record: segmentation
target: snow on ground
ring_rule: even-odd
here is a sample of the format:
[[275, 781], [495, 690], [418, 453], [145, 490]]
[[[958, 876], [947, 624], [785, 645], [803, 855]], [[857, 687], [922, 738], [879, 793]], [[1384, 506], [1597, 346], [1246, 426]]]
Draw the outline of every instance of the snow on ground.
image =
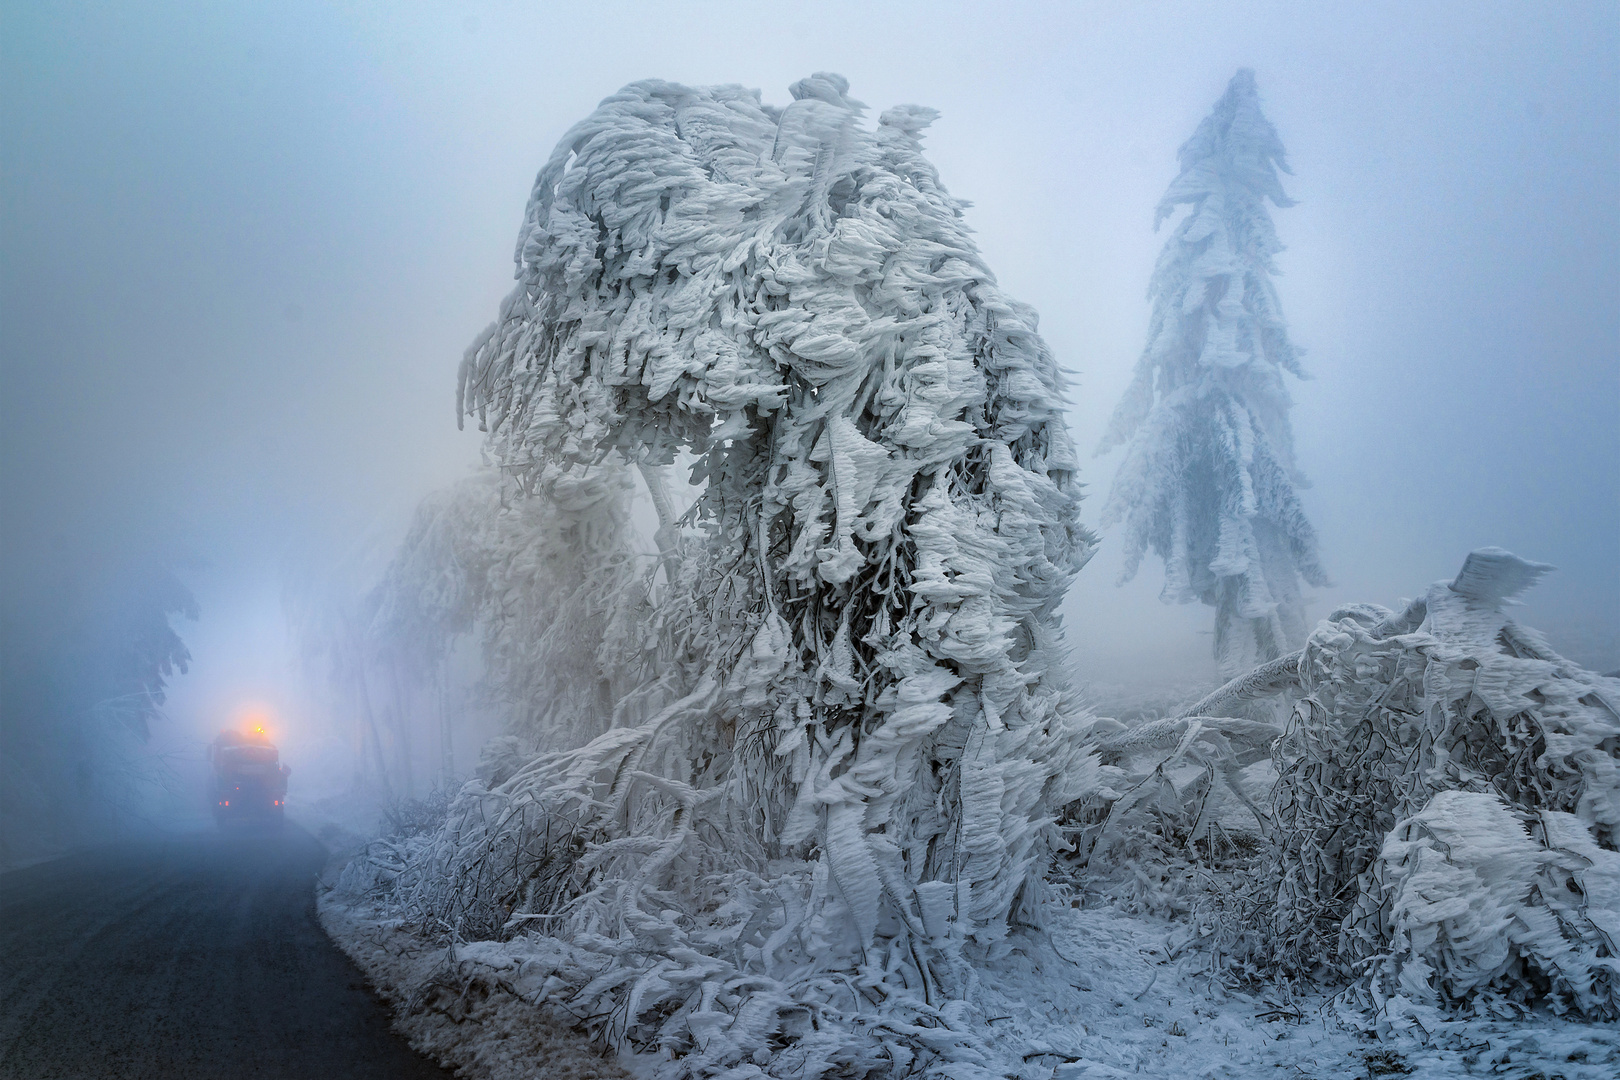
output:
[[1190, 973], [1199, 957], [1169, 958], [1173, 941], [1185, 936], [1181, 924], [1125, 914], [1112, 907], [1075, 908], [1056, 900], [1047, 907], [1047, 935], [1027, 936], [983, 975], [980, 1000], [988, 1029], [1009, 1060], [1023, 1059], [1019, 1080], [1072, 1080], [1140, 1076], [1183, 1079], [1266, 1077], [1313, 1078], [1404, 1076], [1425, 1080], [1463, 1076], [1493, 1076], [1609, 1080], [1620, 1074], [1620, 1030], [1604, 1025], [1571, 1023], [1549, 1016], [1511, 1022], [1472, 1022], [1437, 1045], [1425, 1046], [1409, 1035], [1374, 1042], [1340, 1023], [1333, 1002], [1325, 996], [1230, 993], [1205, 976]]
[[[1010, 952], [981, 969], [974, 999], [977, 1022], [994, 1053], [991, 1072], [1021, 1080], [1106, 1080], [1123, 1077], [1171, 1077], [1181, 1080], [1222, 1080], [1273, 1076], [1301, 1080], [1359, 1077], [1429, 1080], [1466, 1076], [1508, 1077], [1517, 1080], [1611, 1080], [1620, 1074], [1620, 1028], [1573, 1022], [1550, 1016], [1456, 1024], [1428, 1043], [1406, 1033], [1376, 1040], [1341, 1023], [1333, 999], [1319, 994], [1234, 993], [1198, 972], [1198, 956], [1170, 956], [1183, 930], [1179, 923], [1127, 914], [1112, 906], [1075, 907], [1061, 896], [1046, 903], [1046, 932], [1021, 931], [1010, 940]], [[452, 948], [428, 942], [377, 911], [343, 905], [329, 892], [319, 901], [323, 926], [396, 1009], [396, 1027], [419, 1049], [469, 1077], [502, 1080], [588, 1080], [657, 1075], [663, 1059], [655, 1054], [607, 1057], [572, 1029], [569, 1015], [534, 1004], [546, 996], [549, 976], [572, 947], [538, 933], [508, 942], [465, 943]]]

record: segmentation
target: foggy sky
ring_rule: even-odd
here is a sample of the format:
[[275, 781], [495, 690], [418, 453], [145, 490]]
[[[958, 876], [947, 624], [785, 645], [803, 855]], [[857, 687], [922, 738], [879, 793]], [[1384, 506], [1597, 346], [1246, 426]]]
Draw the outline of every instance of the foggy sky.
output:
[[[1531, 598], [1524, 617], [1579, 660], [1620, 664], [1620, 8], [1611, 3], [753, 4], [32, 4], [6, 0], [0, 37], [0, 336], [0, 491], [6, 581], [26, 580], [43, 554], [79, 530], [113, 548], [148, 536], [183, 545], [208, 564], [191, 574], [203, 619], [180, 627], [197, 663], [172, 696], [172, 712], [206, 725], [240, 699], [273, 697], [281, 666], [277, 571], [290, 552], [334, 550], [389, 533], [422, 493], [457, 478], [477, 459], [478, 435], [454, 427], [455, 364], [510, 287], [512, 246], [534, 175], [564, 131], [620, 86], [638, 78], [750, 85], [781, 105], [789, 83], [819, 69], [843, 73], [871, 111], [913, 102], [941, 110], [925, 144], [1007, 291], [1041, 311], [1043, 334], [1074, 377], [1072, 419], [1091, 496], [1082, 513], [1094, 527], [1118, 456], [1089, 457], [1144, 342], [1147, 280], [1166, 234], [1152, 232], [1152, 209], [1175, 172], [1175, 154], [1240, 65], [1255, 67], [1264, 108], [1290, 151], [1294, 208], [1277, 211], [1281, 302], [1314, 380], [1294, 385], [1298, 460], [1315, 485], [1303, 495], [1336, 586], [1314, 593], [1312, 619], [1347, 599], [1390, 603], [1456, 571], [1468, 549], [1494, 543], [1561, 567]], [[1157, 563], [1119, 590], [1120, 544], [1109, 535], [1064, 607], [1083, 675], [1209, 664], [1210, 609], [1159, 605]]]

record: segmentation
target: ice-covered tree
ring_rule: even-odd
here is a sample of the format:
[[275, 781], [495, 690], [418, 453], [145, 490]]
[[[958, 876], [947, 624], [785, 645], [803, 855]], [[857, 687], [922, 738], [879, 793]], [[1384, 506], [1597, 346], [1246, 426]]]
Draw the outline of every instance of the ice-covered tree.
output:
[[1437, 583], [1399, 612], [1369, 604], [1349, 604], [1318, 624], [1301, 651], [1211, 696], [1217, 709], [1249, 693], [1291, 690], [1297, 699], [1283, 735], [1271, 745], [1277, 772], [1268, 840], [1221, 951], [1298, 974], [1361, 980], [1358, 992], [1384, 1024], [1402, 1014], [1501, 998], [1606, 1019], [1620, 1017], [1620, 975], [1613, 952], [1620, 930], [1620, 711], [1620, 681], [1584, 669], [1553, 651], [1540, 634], [1511, 620], [1508, 605], [1552, 567], [1487, 547], [1471, 553], [1455, 580]]
[[[467, 933], [508, 934], [530, 922], [607, 960], [580, 961], [569, 1007], [604, 1020], [608, 1036], [678, 1049], [692, 1074], [766, 1060], [781, 1075], [818, 1074], [838, 1061], [854, 1076], [970, 1036], [927, 1034], [946, 1022], [940, 1006], [965, 987], [964, 956], [996, 945], [1038, 888], [1055, 812], [1098, 776], [1059, 674], [1058, 601], [1094, 543], [1082, 525], [1058, 368], [1037, 331], [1034, 311], [1002, 295], [919, 142], [932, 110], [894, 107], [869, 128], [841, 77], [822, 74], [798, 82], [785, 109], [763, 105], [756, 90], [644, 82], [625, 87], [565, 137], [535, 183], [517, 246], [517, 287], [462, 364], [462, 408], [488, 430], [490, 455], [521, 483], [620, 461], [642, 473], [660, 514], [658, 583], [639, 647], [649, 649], [648, 681], [615, 704], [617, 726], [580, 748], [531, 760], [503, 783], [465, 788], [441, 834], [393, 880], [406, 909]], [[696, 504], [676, 521], [662, 479], [679, 454], [691, 455]], [[853, 1040], [849, 1010], [888, 1016], [880, 1038]]]
[[358, 782], [392, 799], [411, 794], [425, 737], [437, 735], [440, 778], [454, 774], [448, 763], [453, 726], [471, 710], [503, 719], [508, 737], [491, 746], [509, 775], [513, 756], [582, 743], [612, 725], [619, 699], [642, 680], [648, 573], [655, 559], [631, 549], [629, 470], [617, 461], [590, 468], [539, 470], [522, 482], [489, 466], [421, 500], [403, 537], [384, 562], [382, 545], [372, 542], [319, 573], [293, 574], [283, 600], [315, 687], [356, 730]]
[[1230, 676], [1297, 647], [1306, 631], [1299, 583], [1327, 584], [1317, 560], [1316, 539], [1295, 492], [1304, 483], [1295, 463], [1284, 372], [1302, 377], [1298, 350], [1289, 339], [1272, 278], [1279, 244], [1267, 205], [1290, 206], [1277, 172], [1288, 172], [1285, 151], [1272, 125], [1261, 112], [1252, 71], [1238, 71], [1214, 109], [1179, 152], [1180, 172], [1156, 207], [1156, 227], [1183, 206], [1190, 207], [1159, 258], [1148, 292], [1153, 305], [1147, 345], [1097, 452], [1128, 444], [1102, 519], [1125, 524], [1125, 581], [1132, 577], [1149, 549], [1165, 561], [1165, 602], [1201, 601], [1216, 608], [1215, 653], [1222, 671]]
[[[1036, 807], [1052, 769], [1030, 750], [1059, 725], [1057, 696], [1041, 680], [1056, 629], [1054, 606], [1092, 543], [1081, 527], [1057, 369], [1034, 327], [1034, 312], [1002, 297], [918, 143], [932, 111], [899, 107], [869, 131], [836, 75], [796, 83], [793, 105], [768, 110], [747, 90], [640, 83], [611, 98], [566, 138], [538, 179], [518, 247], [518, 287], [464, 366], [464, 406], [488, 426], [496, 458], [518, 473], [551, 466], [596, 464], [615, 451], [645, 469], [667, 466], [680, 448], [698, 455], [691, 550], [661, 606], [678, 627], [669, 680], [695, 696], [692, 707], [765, 748], [752, 780], [768, 787], [762, 832], [787, 847], [817, 835], [862, 937], [874, 933], [883, 878], [897, 914], [915, 914], [914, 882], [965, 878], [963, 925], [999, 926], [1030, 865]], [[958, 827], [964, 811], [986, 832], [965, 844]]]

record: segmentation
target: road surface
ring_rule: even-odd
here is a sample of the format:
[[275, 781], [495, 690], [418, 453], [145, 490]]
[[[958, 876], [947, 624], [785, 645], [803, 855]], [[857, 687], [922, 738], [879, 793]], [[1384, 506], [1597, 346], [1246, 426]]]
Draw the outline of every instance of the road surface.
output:
[[145, 1080], [149, 1078], [303, 1080], [447, 1080], [450, 1074], [414, 1052], [390, 1029], [388, 1010], [370, 993], [357, 969], [325, 936], [316, 919], [313, 885], [327, 852], [310, 834], [290, 825], [280, 834], [191, 833], [97, 849], [0, 876], [0, 1077], [33, 1080]]

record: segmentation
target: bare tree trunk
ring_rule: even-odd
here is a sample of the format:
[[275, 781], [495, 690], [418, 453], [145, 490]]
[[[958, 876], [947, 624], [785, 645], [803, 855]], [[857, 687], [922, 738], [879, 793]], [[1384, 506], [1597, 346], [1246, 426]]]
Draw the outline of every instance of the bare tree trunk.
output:
[[360, 644], [358, 636], [350, 623], [348, 636], [352, 655], [352, 664], [362, 713], [370, 739], [374, 761], [382, 787], [387, 797], [391, 799], [393, 794], [386, 763], [382, 750], [380, 735], [372, 707], [367, 678], [364, 651]]
[[677, 529], [675, 525], [673, 509], [661, 469], [637, 461], [637, 467], [644, 480], [659, 521], [659, 528], [654, 535], [664, 567], [667, 581], [674, 582], [678, 568], [676, 544]]
[[411, 719], [406, 689], [397, 664], [390, 665], [392, 707], [390, 712], [397, 735], [397, 753], [403, 785], [403, 795], [408, 798], [414, 797], [414, 775], [409, 728]]

